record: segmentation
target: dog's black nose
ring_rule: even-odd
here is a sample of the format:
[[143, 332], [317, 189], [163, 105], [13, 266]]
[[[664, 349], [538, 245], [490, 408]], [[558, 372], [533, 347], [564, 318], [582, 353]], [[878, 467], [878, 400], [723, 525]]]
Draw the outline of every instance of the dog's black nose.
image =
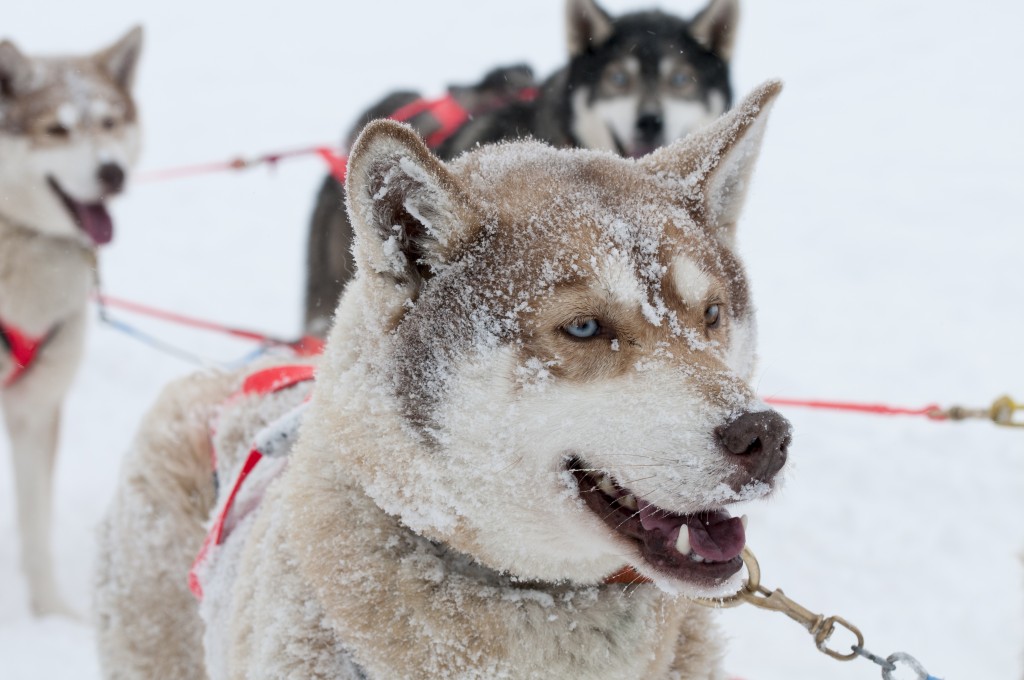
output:
[[728, 456], [744, 469], [754, 481], [769, 482], [782, 468], [786, 461], [792, 436], [791, 423], [774, 411], [747, 412], [729, 424], [716, 430], [719, 439]]
[[123, 188], [125, 180], [125, 173], [119, 164], [107, 162], [100, 165], [98, 171], [98, 177], [104, 189], [108, 193], [117, 193]]
[[661, 134], [664, 126], [663, 118], [658, 114], [654, 113], [647, 113], [639, 116], [636, 123], [637, 129], [644, 140], [652, 141]]

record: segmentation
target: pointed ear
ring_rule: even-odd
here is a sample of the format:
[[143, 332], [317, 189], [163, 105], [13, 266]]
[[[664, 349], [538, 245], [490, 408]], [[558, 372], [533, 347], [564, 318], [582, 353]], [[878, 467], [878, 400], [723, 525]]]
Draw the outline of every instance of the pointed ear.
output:
[[474, 232], [478, 221], [467, 197], [459, 182], [429, 150], [410, 126], [388, 120], [378, 120], [366, 125], [350, 153], [346, 183], [348, 209], [355, 235], [354, 250], [358, 275], [379, 275], [406, 289], [405, 294], [414, 300], [422, 284], [457, 255]]
[[0, 98], [11, 98], [23, 92], [27, 91], [30, 87], [32, 72], [32, 65], [30, 60], [20, 52], [16, 46], [9, 40], [0, 41]]
[[121, 88], [127, 91], [131, 89], [133, 85], [138, 61], [141, 51], [143, 42], [143, 30], [141, 26], [135, 26], [114, 44], [97, 53], [94, 58], [100, 65]]
[[773, 80], [760, 85], [734, 109], [721, 117], [715, 123], [645, 157], [640, 164], [679, 189], [681, 200], [694, 218], [716, 232], [720, 238], [730, 243], [734, 240], [736, 222], [741, 212], [752, 172], [759, 154], [770, 107], [783, 87], [781, 81]]
[[613, 31], [612, 18], [592, 0], [566, 0], [567, 36], [569, 55], [573, 58], [601, 45], [611, 36]]
[[731, 59], [737, 31], [739, 18], [739, 5], [738, 0], [711, 0], [708, 6], [703, 9], [690, 23], [690, 30], [695, 39], [711, 52], [727, 62]]

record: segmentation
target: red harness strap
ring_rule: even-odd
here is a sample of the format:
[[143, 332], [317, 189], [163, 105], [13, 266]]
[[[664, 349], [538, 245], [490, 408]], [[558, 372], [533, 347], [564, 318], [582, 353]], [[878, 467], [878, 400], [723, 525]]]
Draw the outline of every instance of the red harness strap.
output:
[[31, 337], [12, 326], [0, 323], [0, 341], [8, 351], [13, 361], [13, 367], [7, 376], [3, 379], [2, 386], [6, 388], [11, 386], [21, 378], [26, 371], [30, 368], [40, 351], [53, 334], [53, 331], [39, 338]]
[[[237, 477], [221, 510], [214, 520], [194, 561], [188, 576], [188, 582], [190, 589], [197, 599], [202, 599], [203, 591], [198, 575], [198, 568], [205, 560], [212, 547], [222, 544], [224, 540], [224, 524], [244, 481], [264, 456], [255, 446], [249, 453]], [[281, 365], [258, 371], [247, 376], [239, 390], [228, 399], [228, 403], [242, 396], [270, 394], [313, 379], [315, 368], [311, 365]]]
[[339, 183], [344, 184], [347, 173], [347, 157], [328, 147], [317, 147], [316, 152], [328, 166], [330, 173]]
[[443, 97], [433, 100], [416, 100], [400, 108], [389, 116], [393, 120], [404, 122], [422, 114], [429, 114], [438, 121], [439, 128], [425, 137], [426, 144], [432, 148], [436, 148], [461, 128], [470, 118], [469, 112], [457, 102], [450, 93]]
[[[458, 103], [452, 94], [448, 92], [445, 96], [432, 100], [418, 99], [400, 108], [389, 116], [391, 119], [404, 122], [422, 114], [429, 114], [438, 122], [438, 129], [427, 135], [424, 140], [430, 148], [436, 149], [462, 128], [472, 117], [472, 113]], [[527, 102], [536, 99], [539, 91], [535, 88], [523, 88], [507, 104], [517, 101]], [[487, 111], [474, 111], [479, 114]]]

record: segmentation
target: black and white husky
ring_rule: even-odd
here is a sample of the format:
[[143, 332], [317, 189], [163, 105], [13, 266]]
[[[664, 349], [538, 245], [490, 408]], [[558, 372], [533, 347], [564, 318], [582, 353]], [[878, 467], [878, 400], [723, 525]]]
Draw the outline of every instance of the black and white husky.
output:
[[[507, 82], [493, 77], [500, 69], [473, 88], [463, 88], [456, 99], [472, 95], [478, 100], [492, 102], [504, 95], [507, 105], [474, 110], [473, 119], [433, 149], [441, 158], [450, 159], [480, 144], [530, 137], [561, 147], [579, 147], [611, 151], [623, 156], [640, 157], [716, 119], [732, 105], [729, 65], [739, 15], [738, 0], [713, 0], [691, 21], [659, 11], [644, 11], [613, 18], [592, 0], [566, 0], [569, 63], [541, 85], [535, 98], [515, 97], [508, 90], [517, 83], [530, 87], [528, 72], [509, 68]], [[322, 186], [312, 220], [308, 253], [305, 319], [308, 332], [324, 334], [342, 288], [352, 275], [351, 229], [343, 209], [344, 195], [342, 185], [329, 176]], [[348, 138], [350, 142], [369, 119], [388, 116], [415, 97], [416, 93], [393, 93], [366, 112]], [[410, 120], [424, 137], [429, 133]]]

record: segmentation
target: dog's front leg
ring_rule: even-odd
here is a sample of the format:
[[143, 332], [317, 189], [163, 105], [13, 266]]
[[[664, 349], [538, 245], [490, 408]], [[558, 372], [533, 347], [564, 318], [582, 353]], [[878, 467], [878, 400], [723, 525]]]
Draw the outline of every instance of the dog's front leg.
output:
[[29, 586], [31, 609], [36, 616], [59, 614], [75, 616], [61, 596], [54, 577], [51, 550], [51, 524], [53, 475], [57, 451], [60, 410], [59, 404], [44, 406], [37, 403], [25, 404], [28, 400], [9, 393], [5, 397], [4, 411], [7, 428], [10, 437], [14, 467], [22, 566]]

